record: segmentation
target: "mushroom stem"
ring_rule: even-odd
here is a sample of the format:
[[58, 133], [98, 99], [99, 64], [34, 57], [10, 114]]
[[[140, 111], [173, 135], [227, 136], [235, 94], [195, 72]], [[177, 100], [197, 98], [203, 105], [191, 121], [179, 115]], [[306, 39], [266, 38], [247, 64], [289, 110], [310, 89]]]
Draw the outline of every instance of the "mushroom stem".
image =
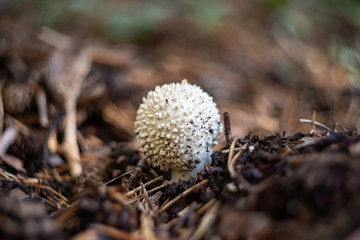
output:
[[196, 168], [191, 171], [187, 170], [172, 170], [172, 177], [171, 182], [177, 182], [180, 180], [188, 180], [191, 178], [196, 178], [198, 173], [199, 173], [204, 170], [205, 166], [209, 166], [211, 164], [212, 160], [211, 156], [212, 152], [211, 148], [209, 146], [209, 150], [208, 153], [197, 166]]
[[76, 133], [77, 129], [76, 122], [76, 106], [77, 96], [73, 96], [66, 97], [65, 108], [65, 120], [64, 139], [61, 147], [63, 155], [68, 159], [69, 167], [70, 172], [72, 176], [78, 176], [82, 173], [82, 168], [79, 162], [80, 158], [79, 147], [78, 149]]

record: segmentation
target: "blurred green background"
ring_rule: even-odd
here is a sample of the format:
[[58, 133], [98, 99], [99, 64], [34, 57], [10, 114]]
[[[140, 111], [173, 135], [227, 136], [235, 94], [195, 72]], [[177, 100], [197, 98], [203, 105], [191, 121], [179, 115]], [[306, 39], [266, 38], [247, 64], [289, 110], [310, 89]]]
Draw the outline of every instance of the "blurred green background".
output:
[[[235, 1], [226, 1], [206, 0], [198, 1], [184, 0], [172, 1], [160, 0], [138, 1], [68, 0], [63, 1], [35, 0], [1, 0], [0, 5], [0, 13], [3, 18], [17, 19], [21, 18], [25, 21], [29, 21], [36, 26], [46, 26], [67, 32], [73, 31], [83, 34], [95, 34], [118, 41], [127, 42], [141, 42], [155, 39], [161, 31], [163, 25], [172, 20], [177, 19], [185, 20], [195, 25], [199, 31], [208, 34], [215, 34], [218, 29], [227, 24], [237, 13]], [[359, 57], [357, 53], [360, 47], [358, 30], [360, 26], [360, 2], [355, 0], [252, 0], [249, 8], [260, 8], [265, 21], [280, 25], [302, 41], [321, 41], [328, 50], [334, 60], [340, 63], [352, 73], [350, 80], [352, 85], [356, 88], [360, 88], [359, 73]], [[322, 26], [322, 31], [318, 33], [318, 28], [313, 26]], [[249, 9], [249, 11], [259, 12], [259, 9]]]

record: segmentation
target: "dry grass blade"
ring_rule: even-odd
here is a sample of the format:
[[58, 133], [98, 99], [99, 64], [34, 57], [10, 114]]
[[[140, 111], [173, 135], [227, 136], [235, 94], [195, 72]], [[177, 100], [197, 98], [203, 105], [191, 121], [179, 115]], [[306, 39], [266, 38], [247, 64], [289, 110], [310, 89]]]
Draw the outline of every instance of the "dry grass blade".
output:
[[[224, 154], [231, 152], [230, 151], [230, 149], [225, 149], [220, 152]], [[236, 147], [232, 150], [234, 151], [238, 151], [243, 150], [243, 147], [237, 147], [236, 149]]]
[[235, 149], [235, 146], [237, 139], [236, 137], [233, 141], [232, 145], [231, 143], [230, 151], [228, 156], [227, 167], [230, 175], [232, 179], [235, 179], [236, 177], [236, 172], [234, 168], [234, 164], [237, 159], [243, 152], [243, 150], [247, 149], [248, 145], [248, 143], [243, 146], [242, 148], [238, 148], [239, 150], [239, 151], [233, 158], [233, 153]]
[[205, 213], [209, 208], [213, 207], [214, 203], [215, 205], [216, 199], [214, 198], [208, 202], [197, 211], [198, 214], [201, 215]]
[[325, 125], [316, 121], [315, 121], [308, 119], [300, 119], [300, 123], [306, 123], [314, 125], [322, 128], [330, 132], [334, 133], [334, 131]]
[[207, 183], [208, 180], [206, 179], [202, 181], [193, 186], [180, 194], [172, 200], [167, 203], [167, 204], [162, 206], [159, 210], [158, 213], [160, 213], [166, 211], [166, 210], [180, 199], [184, 197], [190, 193], [197, 188], [198, 188]]
[[232, 158], [236, 142], [238, 138], [236, 137], [233, 141], [230, 147], [229, 153], [228, 157], [227, 166], [230, 176], [235, 176], [236, 173], [231, 163]]
[[52, 194], [61, 199], [66, 203], [68, 202], [67, 198], [63, 196], [63, 195], [59, 193], [49, 186], [45, 185], [43, 185], [36, 183], [30, 183], [24, 182], [24, 184], [28, 185], [28, 186], [42, 189], [50, 191]]
[[220, 203], [218, 202], [216, 202], [210, 210], [205, 214], [200, 223], [198, 227], [190, 239], [191, 240], [198, 240], [202, 239], [208, 230], [214, 222], [216, 218], [218, 211], [220, 207]]
[[149, 197], [148, 193], [144, 184], [141, 184], [141, 189], [142, 187], [143, 194], [142, 194], [144, 198], [150, 209], [151, 211], [153, 208], [153, 206], [149, 198]]
[[13, 174], [5, 170], [0, 168], [1, 171], [0, 172], [6, 176], [6, 177], [11, 179], [11, 181], [15, 181], [18, 182], [20, 181], [18, 175]]
[[104, 184], [105, 186], [114, 181], [115, 181], [120, 178], [129, 174], [130, 174], [136, 170], [132, 170], [130, 171], [129, 171], [114, 178], [110, 180]]
[[[149, 194], [150, 194], [157, 191], [158, 190], [165, 187], [169, 185], [168, 181], [167, 183], [163, 184], [148, 191], [146, 192]], [[131, 201], [130, 199], [128, 203], [132, 203], [139, 200], [143, 197], [144, 197], [142, 194], [141, 196], [137, 196], [131, 199]]]
[[[157, 181], [159, 181], [163, 180], [163, 176], [160, 176], [156, 178], [152, 180], [151, 180], [143, 185], [146, 187]], [[137, 192], [141, 190], [142, 186], [140, 186], [126, 193], [125, 196], [130, 196]]]
[[335, 126], [340, 128], [341, 130], [347, 132], [345, 131], [349, 131], [340, 123], [335, 123]]
[[10, 178], [8, 175], [6, 171], [0, 168], [0, 175], [4, 177], [5, 179], [9, 181], [13, 181], [15, 179]]
[[316, 127], [314, 123], [316, 118], [316, 113], [317, 112], [313, 111], [312, 122], [312, 132], [315, 133], [316, 133]]
[[163, 184], [148, 191], [149, 195], [150, 194], [156, 191], [169, 185], [168, 181], [167, 183]]
[[229, 172], [230, 177], [235, 181], [237, 181], [238, 184], [237, 185], [238, 189], [241, 190], [251, 191], [251, 186], [249, 182], [243, 177], [240, 175], [237, 176], [234, 167], [234, 165], [239, 156], [244, 152], [242, 151], [248, 148], [248, 143], [245, 144], [237, 154], [233, 157], [232, 158], [235, 147], [235, 143], [236, 144], [237, 139], [236, 137], [233, 141], [233, 142], [231, 145], [227, 163], [227, 167]]
[[232, 178], [235, 178], [235, 175], [236, 174], [234, 168], [234, 164], [235, 162], [238, 158], [243, 152], [243, 150], [247, 149], [248, 144], [245, 144], [243, 148], [244, 149], [242, 149], [231, 159], [230, 164], [232, 171], [232, 172], [234, 175], [231, 175]]
[[55, 170], [57, 169], [52, 169], [52, 174], [45, 174], [41, 172], [35, 174], [38, 179], [49, 180], [54, 180], [54, 179], [60, 183], [64, 181], [69, 182], [73, 179], [70, 176], [66, 175], [59, 175], [59, 173]]

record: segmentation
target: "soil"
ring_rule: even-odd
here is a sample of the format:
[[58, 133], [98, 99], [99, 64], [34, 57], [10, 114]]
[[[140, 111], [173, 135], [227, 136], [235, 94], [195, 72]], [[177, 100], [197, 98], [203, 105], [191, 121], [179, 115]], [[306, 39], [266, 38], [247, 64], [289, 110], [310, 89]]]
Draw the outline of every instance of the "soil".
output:
[[[311, 39], [300, 44], [289, 34], [272, 36], [271, 24], [262, 22], [267, 13], [256, 4], [246, 1], [234, 5], [243, 12], [215, 35], [198, 32], [194, 26], [178, 20], [164, 24], [158, 36], [136, 45], [119, 44], [86, 38], [77, 39], [58, 32], [54, 40], [51, 30], [39, 39], [39, 32], [20, 21], [0, 20], [0, 76], [3, 111], [1, 118], [0, 159], [0, 233], [2, 239], [260, 239], [360, 239], [360, 136], [357, 130], [359, 126], [359, 93], [346, 79], [350, 73], [328, 56], [322, 43]], [[170, 182], [171, 174], [148, 165], [138, 148], [133, 127], [137, 107], [148, 91], [159, 84], [178, 81], [182, 78], [199, 85], [213, 96], [223, 114], [224, 131], [212, 155], [212, 164], [190, 181]], [[70, 110], [62, 105], [74, 96], [78, 97], [75, 112], [77, 122], [76, 143], [69, 148], [64, 147], [67, 137], [66, 120]], [[92, 66], [86, 78], [65, 78], [58, 86], [49, 88], [47, 80], [50, 73], [64, 74], [71, 70], [80, 77], [83, 72], [76, 72], [84, 61]], [[59, 51], [62, 37], [72, 39], [71, 52], [63, 68], [51, 62], [54, 52]], [[81, 175], [74, 178], [69, 161], [76, 148], [80, 153]], [[52, 94], [65, 85], [64, 97]], [[314, 25], [326, 39], [324, 30]], [[255, 8], [252, 16], [247, 12], [251, 8]]]
[[[332, 133], [327, 132], [302, 134], [298, 133], [288, 136], [283, 133], [261, 137], [253, 133], [236, 140], [232, 146], [213, 153], [213, 162], [195, 179], [173, 183], [168, 183], [171, 174], [148, 166], [137, 150], [123, 144], [114, 142], [104, 151], [104, 146], [96, 147], [92, 153], [83, 153], [82, 160], [84, 174], [75, 179], [70, 178], [66, 171], [61, 171], [62, 167], [41, 169], [35, 162], [41, 148], [32, 146], [38, 141], [33, 136], [27, 137], [21, 136], [13, 144], [9, 153], [23, 160], [25, 173], [17, 171], [14, 161], [1, 161], [1, 183], [2, 203], [0, 207], [0, 230], [4, 239], [47, 239], [51, 236], [58, 239], [86, 239], [91, 236], [101, 240], [103, 235], [111, 239], [211, 239], [215, 237], [222, 239], [241, 239], [245, 238], [264, 239], [342, 239], [357, 236], [360, 206], [359, 201], [360, 152], [359, 143], [360, 137], [357, 132], [348, 130]], [[229, 160], [229, 150], [239, 154]], [[234, 174], [230, 174], [229, 163], [233, 164]], [[101, 152], [108, 152], [106, 157], [100, 157]], [[231, 128], [227, 125], [227, 134]]]

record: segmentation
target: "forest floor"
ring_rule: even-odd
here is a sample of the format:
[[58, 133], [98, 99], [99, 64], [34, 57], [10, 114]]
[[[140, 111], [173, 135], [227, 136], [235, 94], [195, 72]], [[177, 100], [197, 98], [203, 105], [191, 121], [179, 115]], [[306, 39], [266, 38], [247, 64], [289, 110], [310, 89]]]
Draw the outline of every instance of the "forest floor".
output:
[[[261, 21], [262, 11], [247, 11], [254, 6], [248, 4], [237, 8], [242, 11], [237, 18], [221, 29], [216, 36], [197, 32], [194, 27], [183, 22], [172, 22], [165, 24], [157, 39], [140, 44], [116, 44], [87, 38], [75, 40], [67, 35], [48, 29], [34, 29], [9, 20], [0, 21], [0, 75], [3, 112], [0, 123], [3, 129], [0, 145], [0, 234], [4, 239], [225, 239], [360, 239], [360, 137], [357, 131], [359, 120], [359, 94], [346, 79], [350, 72], [330, 58], [321, 42], [314, 41], [302, 42], [273, 25]], [[149, 166], [138, 148], [135, 138], [133, 123], [138, 105], [149, 90], [160, 84], [181, 81], [184, 77], [211, 94], [224, 117], [225, 130], [214, 150], [212, 163], [195, 179], [169, 184], [170, 173]], [[76, 178], [71, 175], [72, 168], [67, 161], [73, 151], [62, 144], [67, 137], [67, 116], [72, 114], [63, 103], [78, 95], [78, 104], [74, 112], [76, 116], [75, 149], [79, 148], [82, 174]], [[65, 76], [69, 71], [75, 78], [53, 88], [49, 81], [57, 74]], [[92, 64], [84, 77], [79, 62]], [[64, 45], [73, 47], [71, 51], [64, 50]], [[301, 123], [299, 119], [308, 119], [309, 124]], [[58, 93], [61, 86], [65, 86], [65, 91]], [[64, 60], [69, 65], [58, 66]]]

